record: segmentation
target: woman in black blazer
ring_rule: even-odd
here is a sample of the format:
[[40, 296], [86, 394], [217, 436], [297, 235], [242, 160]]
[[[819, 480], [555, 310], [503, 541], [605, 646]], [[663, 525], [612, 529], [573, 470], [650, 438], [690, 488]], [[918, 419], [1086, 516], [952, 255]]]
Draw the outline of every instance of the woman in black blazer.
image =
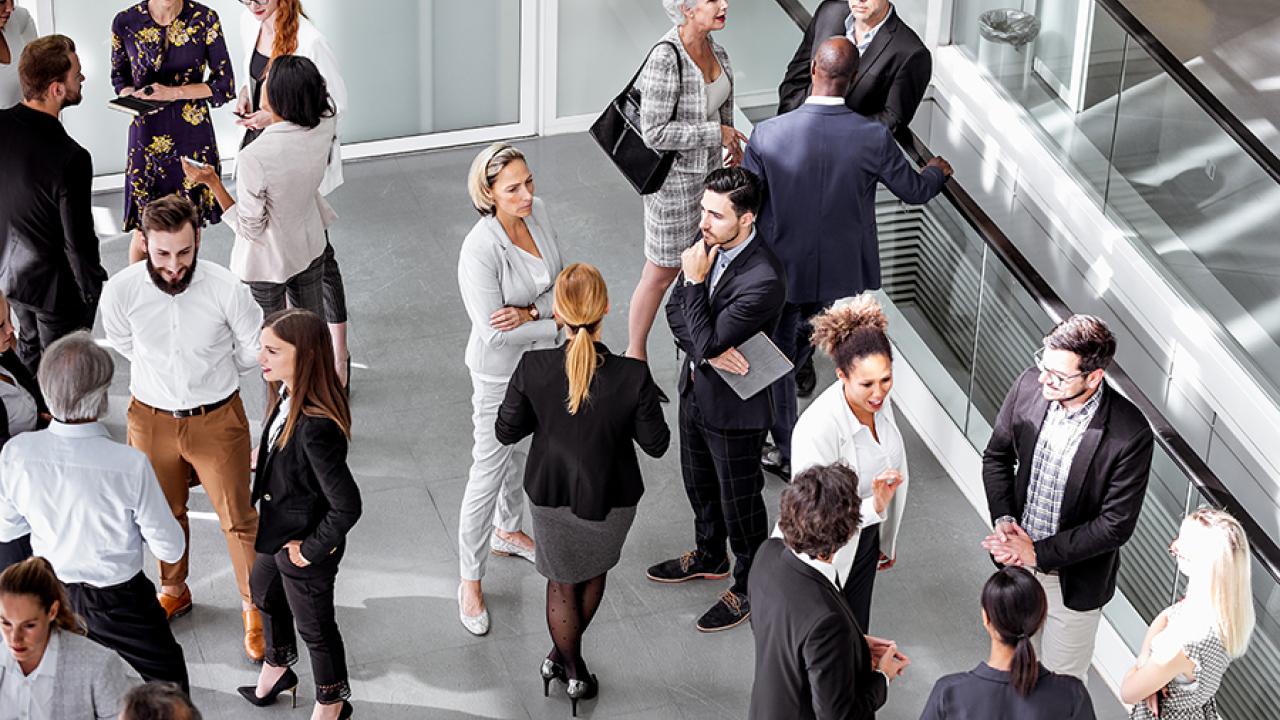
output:
[[1078, 678], [1051, 673], [1038, 661], [1032, 639], [1042, 628], [1048, 612], [1048, 603], [1043, 587], [1031, 574], [1022, 568], [1010, 566], [997, 571], [984, 585], [981, 597], [983, 624], [991, 639], [990, 657], [971, 671], [945, 676], [936, 682], [920, 720], [988, 720], [992, 718], [1017, 718], [1021, 720], [1094, 720], [1095, 716], [1088, 690]]
[[298, 658], [293, 622], [308, 647], [316, 686], [316, 704], [312, 718], [349, 718], [352, 714], [344, 645], [335, 620], [333, 594], [338, 565], [345, 551], [345, 537], [361, 515], [361, 496], [346, 462], [351, 420], [347, 398], [334, 367], [330, 336], [326, 323], [311, 311], [291, 309], [271, 314], [264, 323], [259, 360], [272, 397], [263, 431], [260, 455], [252, 496], [259, 505], [260, 518], [256, 542], [257, 557], [250, 580], [253, 601], [265, 619], [266, 657], [256, 686], [239, 687], [239, 693], [256, 706], [270, 705], [282, 691], [292, 691], [296, 705], [297, 675], [289, 668]]
[[525, 352], [514, 372], [496, 422], [497, 440], [509, 446], [533, 434], [524, 479], [538, 544], [536, 567], [547, 579], [547, 620], [554, 647], [540, 666], [546, 695], [552, 680], [565, 681], [575, 717], [579, 700], [594, 697], [599, 687], [595, 677], [589, 673], [581, 654], [582, 636], [602, 601], [606, 572], [616, 564], [644, 489], [633, 441], [652, 457], [660, 457], [669, 445], [670, 433], [659, 404], [659, 392], [645, 362], [612, 354], [600, 341], [602, 320], [609, 310], [607, 287], [596, 267], [577, 262], [559, 273], [554, 292], [554, 316], [566, 329], [569, 339], [565, 347]]

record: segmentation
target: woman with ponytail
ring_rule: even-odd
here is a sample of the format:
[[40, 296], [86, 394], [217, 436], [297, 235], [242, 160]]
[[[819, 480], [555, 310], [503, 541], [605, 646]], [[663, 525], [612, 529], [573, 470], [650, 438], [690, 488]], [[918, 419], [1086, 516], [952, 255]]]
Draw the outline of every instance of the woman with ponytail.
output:
[[996, 572], [984, 585], [981, 596], [983, 626], [990, 637], [990, 657], [971, 671], [945, 676], [936, 683], [920, 720], [989, 720], [993, 718], [1016, 718], [1020, 720], [1093, 720], [1095, 716], [1090, 696], [1083, 683], [1075, 677], [1052, 673], [1040, 664], [1035, 647], [1037, 635], [1043, 626], [1048, 612], [1047, 598], [1041, 584], [1027, 571], [1018, 567], [1006, 567]]
[[843, 591], [863, 632], [868, 632], [873, 587], [877, 570], [889, 570], [896, 560], [896, 541], [905, 505], [908, 468], [903, 441], [888, 397], [893, 385], [892, 347], [887, 335], [887, 320], [874, 296], [863, 294], [838, 304], [811, 319], [813, 345], [827, 354], [836, 366], [837, 380], [817, 397], [798, 420], [792, 438], [792, 476], [811, 467], [842, 463], [855, 470], [859, 479], [861, 530], [857, 536], [837, 552], [833, 561], [843, 582]]
[[1185, 598], [1156, 617], [1148, 630], [1134, 667], [1127, 672], [1121, 684], [1121, 700], [1133, 704], [1132, 720], [1214, 720], [1218, 717], [1215, 696], [1229, 664], [1246, 652], [1255, 623], [1251, 578], [1251, 561], [1248, 540], [1240, 522], [1224, 511], [1202, 507], [1183, 520], [1179, 536], [1169, 546], [1179, 572], [1187, 577]]
[[553, 646], [540, 667], [546, 694], [552, 680], [565, 681], [575, 717], [578, 701], [595, 696], [598, 686], [581, 656], [582, 636], [601, 603], [607, 571], [617, 563], [644, 488], [633, 442], [654, 458], [664, 455], [671, 437], [659, 403], [659, 391], [645, 362], [613, 354], [600, 341], [603, 320], [609, 309], [607, 287], [597, 268], [578, 262], [562, 270], [555, 284], [553, 314], [566, 330], [568, 342], [561, 348], [525, 352], [512, 376], [495, 425], [498, 440], [509, 445], [533, 435], [523, 486], [532, 504], [532, 518], [539, 545], [535, 566], [547, 580], [546, 613]]
[[[248, 0], [240, 21], [240, 32], [246, 46], [241, 72], [247, 80], [239, 92], [236, 111], [240, 119], [236, 122], [246, 128], [241, 149], [255, 140], [272, 121], [271, 114], [262, 108], [262, 87], [271, 62], [280, 56], [295, 55], [305, 57], [313, 62], [324, 79], [339, 123], [348, 106], [348, 93], [335, 56], [326, 38], [315, 26], [304, 12], [301, 0]], [[329, 326], [334, 347], [336, 371], [344, 387], [349, 385], [350, 357], [347, 342], [347, 310], [343, 280], [326, 228], [323, 279], [324, 318]], [[326, 197], [344, 183], [340, 142], [336, 130], [331, 139], [326, 171], [319, 190]]]
[[31, 557], [0, 572], [0, 627], [7, 651], [0, 660], [0, 717], [45, 718], [115, 718], [120, 711], [121, 699], [137, 681], [131, 679], [125, 664], [116, 653], [86, 638], [84, 627], [72, 611], [63, 587], [49, 562], [43, 557]]

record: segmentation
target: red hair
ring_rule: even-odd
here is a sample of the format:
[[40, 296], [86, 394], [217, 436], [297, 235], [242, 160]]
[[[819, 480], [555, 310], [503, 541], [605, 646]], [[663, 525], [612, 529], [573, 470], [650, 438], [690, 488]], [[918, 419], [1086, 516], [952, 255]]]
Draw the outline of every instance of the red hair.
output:
[[298, 47], [299, 17], [308, 17], [302, 7], [301, 0], [280, 0], [275, 15], [275, 33], [271, 55], [273, 59], [280, 56], [295, 54]]

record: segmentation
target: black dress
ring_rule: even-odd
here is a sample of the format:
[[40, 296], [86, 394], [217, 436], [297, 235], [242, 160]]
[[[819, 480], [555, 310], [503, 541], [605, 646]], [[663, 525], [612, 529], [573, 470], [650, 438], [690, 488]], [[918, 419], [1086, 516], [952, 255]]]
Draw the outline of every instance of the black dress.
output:
[[[261, 93], [267, 69], [271, 59], [255, 49], [252, 55], [250, 65], [250, 112], [255, 113], [261, 110]], [[262, 130], [248, 127], [242, 140], [241, 150], [262, 134]]]

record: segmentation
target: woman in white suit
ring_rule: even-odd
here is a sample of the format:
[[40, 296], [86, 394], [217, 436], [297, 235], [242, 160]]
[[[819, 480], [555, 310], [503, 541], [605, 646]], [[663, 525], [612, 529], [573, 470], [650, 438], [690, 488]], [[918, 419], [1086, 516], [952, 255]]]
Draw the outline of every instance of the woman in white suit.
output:
[[522, 557], [532, 562], [536, 560], [533, 539], [522, 531], [524, 444], [507, 446], [499, 442], [494, 425], [510, 379], [525, 351], [557, 347], [561, 341], [560, 324], [552, 312], [554, 281], [564, 267], [554, 232], [542, 201], [534, 196], [534, 181], [523, 154], [511, 145], [496, 143], [479, 153], [471, 167], [467, 186], [473, 205], [482, 217], [464, 239], [457, 268], [461, 295], [472, 326], [464, 358], [473, 382], [473, 461], [464, 493], [459, 523], [460, 584], [458, 592], [460, 622], [471, 634], [482, 635], [489, 631], [489, 617], [481, 587], [487, 554]]
[[33, 556], [0, 572], [0, 625], [6, 649], [0, 661], [0, 718], [115, 719], [120, 711], [123, 696], [139, 682], [116, 653], [84, 637], [84, 630], [68, 603], [63, 587], [46, 558]]
[[[326, 38], [306, 16], [300, 0], [250, 0], [240, 18], [240, 30], [245, 46], [240, 76], [248, 79], [239, 92], [236, 111], [240, 118], [237, 123], [247, 128], [241, 147], [248, 146], [271, 122], [270, 114], [261, 109], [261, 87], [272, 59], [284, 55], [297, 55], [312, 60], [324, 79], [335, 108], [335, 119], [340, 119], [348, 105], [348, 92], [333, 51]], [[330, 328], [339, 379], [345, 387], [349, 384], [350, 355], [347, 343], [348, 318], [343, 280], [326, 228], [323, 261], [324, 317]], [[327, 169], [319, 191], [326, 197], [344, 182], [340, 141], [336, 131], [331, 142]]]
[[886, 333], [887, 321], [875, 298], [865, 293], [813, 317], [813, 344], [831, 357], [836, 366], [838, 379], [814, 400], [798, 421], [793, 436], [792, 463], [793, 475], [814, 466], [843, 462], [857, 472], [862, 503], [862, 530], [833, 559], [844, 593], [864, 633], [868, 631], [872, 593], [876, 571], [890, 569], [896, 561], [897, 538], [906, 501], [908, 470], [904, 444], [888, 397], [893, 384], [892, 347]]

